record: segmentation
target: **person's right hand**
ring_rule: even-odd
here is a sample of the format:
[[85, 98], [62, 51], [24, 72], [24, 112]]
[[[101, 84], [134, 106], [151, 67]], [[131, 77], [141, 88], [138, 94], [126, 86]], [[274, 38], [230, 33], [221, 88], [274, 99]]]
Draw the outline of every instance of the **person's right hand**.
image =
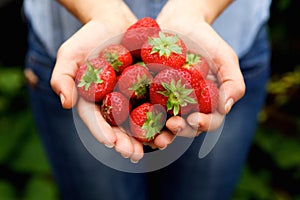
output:
[[[78, 96], [76, 85], [74, 80], [79, 66], [85, 62], [90, 52], [107, 40], [114, 36], [124, 33], [127, 28], [137, 20], [136, 18], [122, 1], [107, 1], [106, 5], [113, 2], [116, 7], [108, 9], [109, 5], [105, 10], [108, 12], [104, 12], [99, 11], [99, 15], [101, 15], [91, 19], [87, 18], [79, 18], [84, 23], [83, 27], [65, 42], [60, 47], [57, 54], [57, 58], [51, 80], [51, 85], [54, 91], [60, 96], [62, 107], [68, 109], [72, 108], [76, 105], [78, 113], [85, 124], [96, 139], [108, 147], [114, 147], [116, 151], [126, 158], [130, 158], [132, 162], [136, 162], [143, 157], [143, 148], [142, 144], [127, 134], [122, 129], [112, 127], [105, 121], [100, 112], [99, 107], [93, 103], [89, 102]], [[71, 8], [65, 5], [70, 10], [76, 10], [72, 2], [60, 0], [66, 4], [71, 3]], [[113, 9], [116, 11], [111, 11]]]

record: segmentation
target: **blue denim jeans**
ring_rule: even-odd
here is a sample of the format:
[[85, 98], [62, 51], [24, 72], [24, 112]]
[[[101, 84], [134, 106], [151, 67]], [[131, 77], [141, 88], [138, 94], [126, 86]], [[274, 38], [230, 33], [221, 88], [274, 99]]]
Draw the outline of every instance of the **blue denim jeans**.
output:
[[28, 87], [31, 101], [31, 105], [37, 127], [48, 158], [52, 167], [53, 173], [63, 199], [70, 200], [78, 199], [87, 200], [97, 199], [114, 200], [144, 200], [148, 199], [197, 200], [201, 199], [208, 200], [216, 200], [229, 199], [239, 178], [240, 173], [246, 160], [247, 156], [257, 124], [257, 116], [264, 103], [266, 94], [265, 88], [269, 75], [269, 66], [270, 52], [267, 34], [267, 29], [264, 25], [258, 34], [249, 52], [240, 59], [240, 63], [247, 87], [245, 96], [236, 103], [226, 118], [222, 133], [215, 147], [206, 157], [199, 159], [198, 155], [205, 133], [196, 138], [186, 152], [176, 161], [160, 170], [146, 173], [131, 173], [115, 170], [101, 163], [90, 154], [81, 141], [74, 123], [74, 117], [71, 110], [62, 109], [58, 96], [52, 91], [49, 83], [55, 60], [48, 55], [43, 45], [33, 31], [29, 28], [28, 41], [29, 46], [26, 61], [26, 67], [32, 70], [40, 80], [35, 87]]

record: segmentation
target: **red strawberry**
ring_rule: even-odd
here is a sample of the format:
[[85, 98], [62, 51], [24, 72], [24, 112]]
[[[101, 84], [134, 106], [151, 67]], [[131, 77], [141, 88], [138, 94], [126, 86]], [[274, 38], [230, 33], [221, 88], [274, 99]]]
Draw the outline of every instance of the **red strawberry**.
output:
[[111, 92], [104, 96], [101, 106], [101, 113], [104, 118], [110, 125], [115, 126], [120, 125], [124, 122], [125, 122], [129, 115], [131, 109], [131, 105], [126, 97], [122, 94], [118, 92]]
[[200, 87], [199, 87], [195, 90], [196, 96], [197, 94], [199, 108], [198, 109], [199, 112], [206, 113], [206, 114], [214, 112], [217, 109], [219, 97], [219, 91], [217, 86], [213, 81], [209, 80], [201, 79], [199, 82]]
[[117, 73], [121, 73], [126, 67], [131, 65], [133, 60], [132, 57], [131, 53], [122, 45], [120, 44], [113, 44], [109, 45], [100, 51], [99, 57], [107, 61], [114, 69]]
[[155, 138], [160, 132], [164, 126], [166, 119], [166, 113], [164, 109], [161, 105], [154, 105], [150, 103], [144, 103], [132, 110], [130, 114], [130, 130], [133, 137], [142, 142], [150, 142], [154, 140]]
[[[187, 52], [186, 61], [184, 66], [183, 67], [188, 69], [192, 71], [196, 71], [196, 70], [200, 73], [201, 77], [202, 78], [206, 78], [207, 75], [209, 71], [209, 66], [207, 61], [204, 57], [199, 54], [191, 53], [192, 52]], [[198, 72], [192, 72], [196, 74]]]
[[202, 77], [199, 71], [194, 69], [194, 68], [187, 67], [184, 67], [176, 69], [181, 77], [187, 82], [188, 82], [190, 86], [194, 89], [198, 87], [199, 87], [199, 80], [203, 78]]
[[153, 78], [147, 67], [143, 66], [140, 64], [134, 64], [134, 65], [127, 67], [118, 78], [117, 86], [120, 92], [121, 92], [128, 98], [132, 100], [139, 99], [143, 99], [147, 97], [150, 84], [152, 82]]
[[80, 94], [82, 96], [86, 99], [93, 102], [97, 102], [101, 101], [104, 96], [108, 93], [112, 91], [113, 91], [115, 83], [116, 83], [116, 74], [113, 68], [108, 63], [103, 60], [99, 58], [95, 58], [80, 66], [77, 72], [76, 79], [77, 87]]
[[159, 104], [165, 107], [169, 115], [179, 115], [177, 114], [183, 115], [187, 114], [194, 108], [196, 103], [197, 103], [196, 98], [193, 87], [192, 88], [191, 81], [192, 79], [190, 74], [186, 71], [187, 73], [183, 72], [184, 69], [181, 69], [181, 71], [174, 69], [170, 68], [164, 70], [160, 72], [155, 76], [151, 85], [150, 86], [150, 99], [151, 103], [155, 104]]
[[168, 33], [159, 32], [159, 36], [149, 37], [148, 41], [143, 44], [141, 51], [141, 56], [144, 63], [148, 66], [151, 71], [158, 72], [167, 67], [178, 68], [182, 67], [186, 60], [186, 47], [183, 41], [176, 35]]
[[135, 23], [129, 27], [126, 31], [122, 40], [122, 44], [128, 49], [131, 51], [134, 56], [139, 58], [140, 56], [140, 50], [144, 42], [147, 41], [148, 37], [152, 36], [157, 35], [160, 30], [160, 28], [157, 22], [153, 19], [149, 17], [145, 17], [140, 19]]

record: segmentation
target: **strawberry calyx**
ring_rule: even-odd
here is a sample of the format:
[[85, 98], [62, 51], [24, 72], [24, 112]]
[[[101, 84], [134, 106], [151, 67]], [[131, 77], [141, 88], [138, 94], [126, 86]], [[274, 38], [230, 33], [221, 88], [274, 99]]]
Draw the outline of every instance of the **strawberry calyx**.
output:
[[181, 79], [179, 79], [175, 84], [175, 80], [173, 79], [171, 79], [170, 84], [163, 82], [161, 83], [165, 90], [163, 91], [157, 91], [158, 93], [163, 95], [168, 98], [166, 103], [166, 107], [167, 111], [173, 110], [173, 112], [174, 116], [178, 115], [181, 107], [187, 106], [189, 104], [196, 104], [197, 102], [193, 97], [192, 99], [189, 95], [195, 90], [191, 89], [187, 89], [185, 85], [181, 83]]
[[134, 91], [134, 95], [135, 94], [137, 98], [141, 98], [144, 97], [147, 92], [150, 85], [150, 79], [146, 76], [148, 75], [144, 74], [141, 77], [139, 73], [137, 76], [137, 82], [133, 83], [131, 87], [127, 89]]
[[185, 64], [189, 65], [193, 65], [197, 63], [201, 62], [201, 56], [200, 54], [196, 54], [188, 52], [187, 52], [186, 56], [186, 60]]
[[118, 54], [116, 53], [114, 53], [107, 51], [105, 52], [104, 53], [105, 59], [109, 64], [110, 62], [110, 64], [116, 72], [119, 72], [119, 67], [123, 65], [123, 64], [120, 60], [119, 62]]
[[164, 56], [168, 57], [172, 54], [170, 53], [182, 54], [182, 51], [179, 45], [175, 44], [178, 42], [179, 38], [177, 35], [166, 36], [163, 32], [159, 32], [159, 37], [149, 37], [148, 39], [148, 43], [153, 46], [151, 51], [150, 54], [158, 53], [160, 57]]
[[87, 64], [87, 69], [83, 76], [82, 77], [78, 85], [78, 87], [85, 87], [83, 88], [87, 91], [92, 83], [98, 84], [103, 82], [99, 76], [100, 72], [101, 72], [102, 68], [94, 68], [92, 64], [89, 61]]
[[162, 129], [163, 125], [161, 122], [161, 120], [163, 116], [163, 114], [154, 110], [155, 111], [150, 111], [146, 112], [146, 119], [144, 122], [144, 123], [141, 128], [145, 131], [145, 138], [148, 140], [154, 139], [154, 138], [158, 132], [159, 134], [161, 129]]

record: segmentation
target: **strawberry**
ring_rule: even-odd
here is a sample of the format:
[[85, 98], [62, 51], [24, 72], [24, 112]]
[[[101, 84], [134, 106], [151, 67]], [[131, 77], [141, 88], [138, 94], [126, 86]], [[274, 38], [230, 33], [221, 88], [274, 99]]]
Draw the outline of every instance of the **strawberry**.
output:
[[151, 81], [152, 83], [153, 78], [150, 72], [147, 68], [147, 67], [143, 66], [140, 64], [134, 64], [134, 65], [127, 67], [118, 78], [117, 87], [119, 91], [123, 93], [126, 97], [132, 100], [141, 99], [145, 99], [148, 95], [148, 91]]
[[167, 67], [178, 68], [182, 67], [186, 60], [186, 47], [182, 39], [181, 39], [176, 35], [168, 33], [159, 32], [158, 36], [149, 37], [148, 41], [143, 44], [141, 51], [141, 56], [143, 61], [149, 68], [151, 70], [157, 73], [158, 72]]
[[122, 43], [125, 47], [131, 51], [133, 56], [140, 58], [140, 50], [144, 42], [147, 41], [148, 37], [152, 36], [157, 35], [160, 30], [160, 28], [157, 22], [153, 19], [149, 17], [145, 17], [140, 19], [135, 23], [128, 28], [124, 34], [122, 41]]
[[159, 104], [163, 106], [170, 115], [179, 115], [177, 114], [183, 115], [187, 114], [194, 108], [196, 103], [197, 103], [196, 98], [192, 84], [192, 78], [188, 71], [183, 69], [177, 70], [179, 69], [168, 68], [160, 72], [154, 77], [153, 81], [150, 86], [150, 99], [151, 103], [155, 104]]
[[131, 109], [131, 105], [126, 97], [122, 94], [118, 92], [113, 92], [106, 94], [103, 99], [100, 107], [101, 113], [104, 118], [110, 125], [115, 126], [120, 125], [125, 122], [129, 115]]
[[[187, 52], [186, 59], [186, 61], [183, 67], [188, 69], [192, 71], [196, 71], [197, 70], [200, 74], [202, 78], [206, 78], [207, 75], [209, 71], [209, 66], [207, 61], [204, 57], [199, 54], [191, 53], [192, 52]], [[192, 72], [196, 74], [198, 72]]]
[[107, 61], [114, 69], [117, 73], [121, 73], [126, 67], [131, 65], [133, 61], [131, 53], [122, 45], [120, 44], [111, 44], [102, 49], [99, 55], [99, 57]]
[[199, 87], [199, 80], [203, 78], [202, 77], [199, 71], [194, 68], [190, 67], [184, 67], [176, 69], [179, 74], [184, 80], [188, 82], [190, 86], [194, 89], [198, 87]]
[[116, 83], [116, 74], [113, 68], [108, 63], [103, 60], [99, 58], [94, 58], [79, 67], [76, 76], [76, 81], [78, 90], [81, 96], [90, 101], [95, 102], [100, 102], [105, 95], [113, 90]]
[[142, 142], [150, 142], [154, 140], [155, 138], [160, 132], [164, 126], [166, 119], [166, 113], [164, 109], [161, 105], [156, 104], [154, 105], [148, 102], [147, 102], [140, 105], [131, 111], [130, 116], [130, 130], [133, 137]]
[[199, 104], [198, 110], [199, 112], [206, 113], [206, 114], [214, 112], [217, 109], [219, 97], [219, 92], [216, 83], [210, 80], [201, 79], [199, 82], [199, 86], [195, 91], [196, 95], [198, 99], [198, 106]]

